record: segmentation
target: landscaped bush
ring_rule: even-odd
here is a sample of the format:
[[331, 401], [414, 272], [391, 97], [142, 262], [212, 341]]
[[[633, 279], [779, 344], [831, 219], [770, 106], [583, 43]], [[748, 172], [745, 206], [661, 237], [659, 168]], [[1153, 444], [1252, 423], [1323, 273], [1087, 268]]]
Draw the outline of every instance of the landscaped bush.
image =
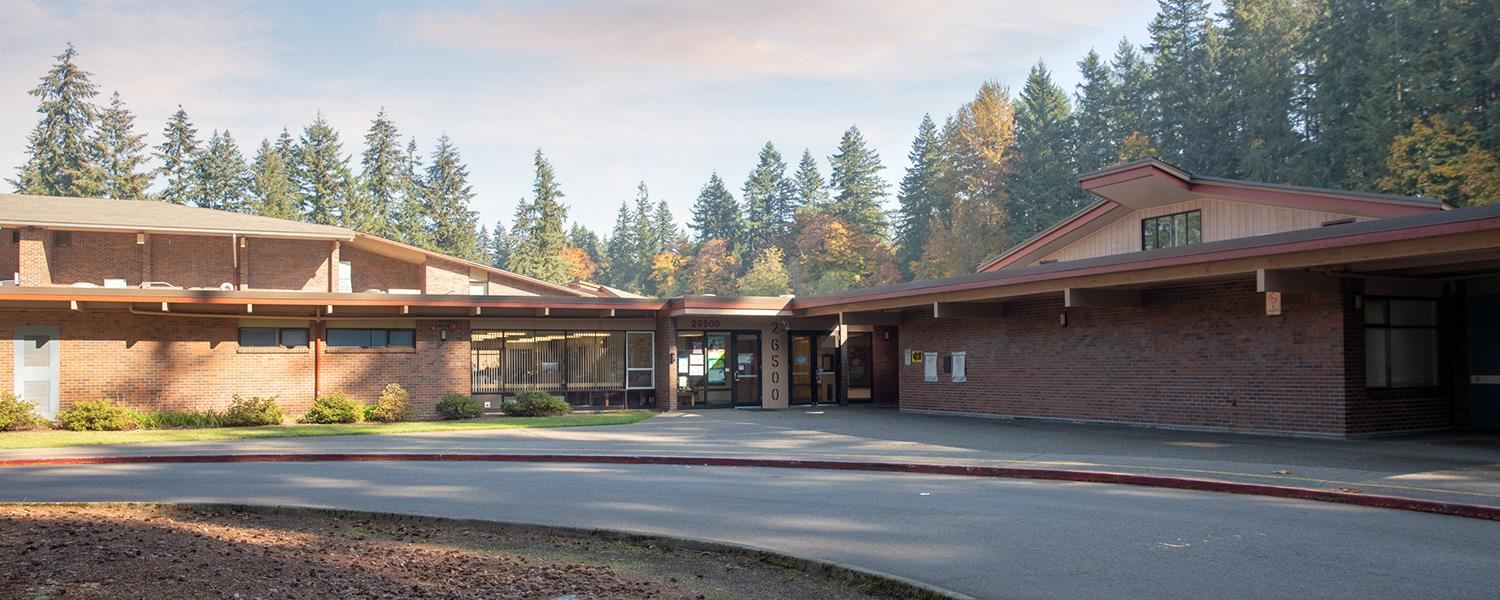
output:
[[210, 428], [223, 426], [224, 415], [212, 410], [204, 411], [133, 411], [132, 416], [140, 429], [190, 428]]
[[300, 419], [304, 423], [352, 423], [359, 422], [363, 416], [363, 406], [351, 400], [341, 392], [334, 392], [317, 397], [311, 409]]
[[0, 392], [0, 431], [13, 431], [30, 429], [39, 427], [45, 424], [45, 420], [35, 413], [35, 408], [32, 403], [19, 399], [12, 392]]
[[384, 387], [377, 402], [372, 408], [367, 416], [368, 420], [383, 422], [396, 422], [410, 418], [412, 410], [408, 392], [400, 384], [392, 383]]
[[449, 393], [437, 405], [436, 409], [441, 418], [447, 420], [476, 418], [484, 414], [478, 402], [467, 395], [455, 393]]
[[222, 415], [222, 426], [251, 426], [280, 425], [284, 420], [284, 414], [281, 408], [277, 405], [275, 396], [263, 398], [257, 396], [248, 398], [244, 398], [236, 394], [233, 398], [233, 402]]
[[541, 391], [527, 391], [519, 393], [515, 401], [505, 402], [502, 406], [502, 410], [506, 415], [524, 417], [557, 416], [571, 413], [571, 406], [566, 402]]
[[139, 425], [135, 412], [106, 398], [96, 400], [80, 402], [59, 414], [58, 421], [62, 428], [78, 431], [114, 431], [136, 429]]

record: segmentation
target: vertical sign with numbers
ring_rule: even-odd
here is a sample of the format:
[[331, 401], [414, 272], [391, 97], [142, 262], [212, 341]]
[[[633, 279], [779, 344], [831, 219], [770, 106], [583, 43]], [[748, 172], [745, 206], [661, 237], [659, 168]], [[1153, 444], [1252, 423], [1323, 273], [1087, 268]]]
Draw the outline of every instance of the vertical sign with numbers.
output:
[[789, 391], [785, 383], [786, 379], [784, 354], [786, 331], [784, 323], [776, 320], [768, 328], [764, 337], [766, 367], [763, 377], [763, 406], [775, 408], [786, 407]]

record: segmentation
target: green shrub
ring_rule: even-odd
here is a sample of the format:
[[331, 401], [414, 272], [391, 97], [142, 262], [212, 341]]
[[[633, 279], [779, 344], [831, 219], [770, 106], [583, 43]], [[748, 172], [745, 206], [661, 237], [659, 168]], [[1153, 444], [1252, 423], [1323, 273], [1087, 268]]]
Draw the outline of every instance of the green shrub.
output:
[[361, 404], [360, 408], [363, 421], [373, 421], [377, 405], [373, 404]]
[[467, 395], [456, 393], [451, 393], [446, 395], [437, 405], [436, 409], [441, 418], [447, 420], [476, 418], [482, 415], [482, 409], [478, 402]]
[[223, 426], [224, 415], [212, 410], [205, 411], [135, 411], [131, 414], [140, 429], [190, 428], [210, 428]]
[[62, 428], [78, 431], [115, 431], [136, 429], [139, 425], [136, 413], [106, 398], [96, 400], [80, 402], [59, 414], [58, 421]]
[[280, 425], [285, 418], [283, 411], [276, 402], [276, 396], [264, 398], [256, 396], [247, 399], [235, 394], [231, 405], [225, 411], [222, 416], [221, 425], [226, 427]]
[[524, 417], [557, 416], [571, 413], [571, 406], [563, 400], [541, 391], [528, 391], [519, 393], [515, 401], [505, 402], [502, 406], [502, 410], [506, 415]]
[[304, 423], [357, 423], [363, 418], [363, 409], [361, 405], [351, 400], [341, 392], [334, 392], [318, 397], [311, 408], [300, 420]]
[[47, 422], [35, 413], [35, 406], [31, 403], [20, 399], [10, 392], [0, 392], [0, 431], [13, 431], [31, 429], [39, 427]]
[[383, 422], [395, 422], [409, 419], [413, 411], [408, 392], [400, 384], [392, 383], [385, 386], [381, 393], [378, 401], [372, 408], [367, 416], [368, 420]]

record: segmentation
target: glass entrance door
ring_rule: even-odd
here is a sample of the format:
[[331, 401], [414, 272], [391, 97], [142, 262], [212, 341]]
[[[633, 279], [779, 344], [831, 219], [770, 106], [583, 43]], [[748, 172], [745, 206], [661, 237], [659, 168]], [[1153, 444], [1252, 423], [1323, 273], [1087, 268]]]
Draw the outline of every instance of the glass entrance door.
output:
[[734, 333], [733, 338], [733, 373], [734, 389], [733, 406], [761, 406], [761, 389], [759, 352], [760, 348], [760, 336], [756, 333]]
[[805, 333], [793, 333], [790, 337], [791, 364], [790, 368], [791, 404], [797, 405], [838, 403], [838, 364], [837, 347], [832, 335], [824, 333], [811, 334]]

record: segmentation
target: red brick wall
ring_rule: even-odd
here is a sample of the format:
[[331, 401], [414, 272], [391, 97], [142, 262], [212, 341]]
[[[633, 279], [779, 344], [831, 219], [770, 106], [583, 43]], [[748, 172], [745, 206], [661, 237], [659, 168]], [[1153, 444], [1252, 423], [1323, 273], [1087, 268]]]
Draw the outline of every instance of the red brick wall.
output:
[[1354, 308], [1354, 296], [1362, 291], [1360, 282], [1351, 280], [1344, 284], [1346, 306], [1345, 337], [1348, 395], [1346, 410], [1347, 434], [1360, 434], [1447, 429], [1458, 423], [1457, 407], [1462, 405], [1460, 391], [1467, 388], [1467, 355], [1462, 351], [1465, 329], [1462, 303], [1452, 299], [1440, 303], [1440, 342], [1439, 373], [1440, 387], [1428, 389], [1371, 389], [1366, 387], [1365, 331], [1362, 311]]
[[164, 235], [151, 235], [147, 241], [151, 246], [151, 280], [165, 282], [184, 288], [196, 287], [217, 289], [221, 283], [234, 281], [234, 260], [231, 237]]
[[71, 245], [61, 247], [54, 242], [49, 255], [52, 273], [52, 282], [56, 285], [69, 285], [76, 282], [87, 282], [102, 286], [105, 278], [125, 278], [129, 287], [140, 284], [142, 245], [136, 243], [136, 235], [131, 233], [87, 232], [71, 232]]
[[[0, 339], [11, 340], [16, 325], [57, 325], [62, 338], [59, 351], [62, 409], [80, 400], [108, 397], [141, 409], [200, 410], [227, 406], [233, 394], [275, 396], [291, 418], [308, 410], [313, 397], [313, 356], [310, 349], [238, 348], [238, 320], [133, 315], [117, 310], [62, 311], [0, 310]], [[410, 391], [417, 418], [434, 418], [436, 402], [446, 393], [469, 391], [468, 331], [466, 323], [444, 343], [432, 326], [446, 321], [418, 321], [416, 350], [403, 353], [352, 350], [324, 351], [321, 368], [323, 392], [343, 391], [359, 401], [374, 402], [385, 383], [400, 383]], [[0, 391], [13, 389], [13, 347], [0, 350]]]
[[18, 246], [18, 271], [21, 276], [21, 285], [38, 286], [51, 285], [52, 281], [50, 272], [49, 257], [49, 252], [51, 244], [51, 233], [45, 230], [31, 228], [21, 229], [21, 236]]
[[872, 347], [873, 403], [885, 405], [895, 405], [900, 401], [900, 367], [902, 363], [899, 329], [895, 327], [876, 326], [873, 336]]
[[425, 292], [429, 294], [469, 294], [469, 267], [458, 263], [429, 257], [426, 266]]
[[324, 292], [329, 290], [329, 263], [333, 242], [317, 240], [297, 240], [252, 238], [245, 241], [246, 248], [241, 251], [244, 274], [242, 289], [281, 290]]
[[1077, 308], [1068, 310], [1068, 327], [1060, 327], [1061, 297], [1010, 302], [1002, 319], [933, 319], [929, 310], [906, 312], [900, 343], [903, 349], [941, 352], [967, 351], [967, 383], [924, 382], [922, 364], [900, 366], [901, 407], [907, 409], [1248, 430], [1342, 434], [1346, 427], [1343, 298], [1338, 295], [1286, 295], [1283, 317], [1265, 316], [1263, 295], [1255, 292], [1253, 281], [1239, 281], [1147, 290], [1140, 308]]
[[420, 289], [423, 266], [368, 252], [343, 244], [340, 249], [340, 260], [351, 262], [353, 291], [360, 292], [370, 289], [388, 290], [392, 288]]

